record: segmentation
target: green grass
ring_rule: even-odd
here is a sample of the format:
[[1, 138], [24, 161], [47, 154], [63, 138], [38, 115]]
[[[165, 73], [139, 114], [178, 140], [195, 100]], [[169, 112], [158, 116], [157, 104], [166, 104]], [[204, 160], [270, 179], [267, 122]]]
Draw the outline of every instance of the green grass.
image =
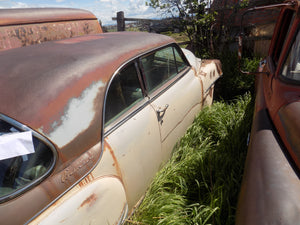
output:
[[208, 107], [202, 110], [179, 143], [175, 147], [173, 156], [158, 174], [147, 192], [144, 200], [136, 212], [127, 222], [127, 224], [200, 224], [234, 224], [235, 214], [238, 194], [242, 177], [247, 147], [246, 142], [252, 119], [253, 103], [251, 100], [251, 95], [248, 93], [229, 103], [221, 102], [215, 102], [212, 107]]

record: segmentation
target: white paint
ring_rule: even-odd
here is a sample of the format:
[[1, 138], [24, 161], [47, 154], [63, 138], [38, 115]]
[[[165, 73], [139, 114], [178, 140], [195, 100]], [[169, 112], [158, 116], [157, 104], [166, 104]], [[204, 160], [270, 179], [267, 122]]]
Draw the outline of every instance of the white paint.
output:
[[82, 187], [79, 184], [61, 198], [52, 206], [29, 224], [50, 225], [56, 224], [69, 225], [97, 225], [116, 224], [123, 219], [122, 215], [126, 212], [126, 198], [125, 191], [122, 184], [118, 178], [114, 177], [104, 177], [92, 181], [92, 182]]
[[79, 98], [74, 98], [70, 100], [65, 111], [65, 114], [61, 117], [60, 121], [54, 121], [52, 124], [54, 131], [48, 135], [50, 139], [60, 147], [62, 147], [71, 141], [82, 132], [88, 128], [93, 120], [95, 116], [94, 101], [98, 93], [100, 88], [104, 86], [104, 83], [101, 81], [93, 84], [88, 89], [84, 90]]

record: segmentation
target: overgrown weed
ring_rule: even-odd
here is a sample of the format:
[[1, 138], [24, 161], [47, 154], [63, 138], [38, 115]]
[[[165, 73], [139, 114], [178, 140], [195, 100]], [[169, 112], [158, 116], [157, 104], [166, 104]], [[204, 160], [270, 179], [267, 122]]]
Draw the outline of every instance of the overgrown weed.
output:
[[170, 160], [157, 175], [147, 193], [143, 202], [129, 222], [126, 224], [162, 224], [166, 225], [170, 224], [174, 225], [179, 224], [195, 224], [199, 225], [212, 224], [234, 224], [237, 199], [241, 181], [246, 153], [247, 145], [247, 133], [249, 132], [252, 119], [253, 102], [251, 100], [251, 94], [248, 93], [229, 103], [223, 101], [214, 103], [215, 104], [202, 110], [184, 136], [176, 146], [172, 157]]

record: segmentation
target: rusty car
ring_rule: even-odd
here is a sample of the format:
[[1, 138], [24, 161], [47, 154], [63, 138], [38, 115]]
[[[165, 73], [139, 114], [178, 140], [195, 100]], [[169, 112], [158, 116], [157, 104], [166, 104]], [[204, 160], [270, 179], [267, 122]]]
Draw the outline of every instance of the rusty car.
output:
[[238, 204], [236, 220], [236, 225], [265, 224], [299, 224], [300, 220], [300, 182], [299, 178], [300, 160], [300, 121], [299, 117], [300, 111], [300, 17], [299, 11], [300, 1], [288, 1], [275, 7], [282, 7], [276, 24], [269, 51], [267, 58], [261, 64], [260, 71], [256, 73], [256, 95], [254, 115], [250, 141], [246, 161], [244, 174]]
[[[6, 27], [0, 27], [0, 33], [6, 38], [1, 43], [3, 47], [0, 53], [0, 210], [1, 224], [122, 224], [141, 200], [154, 175], [170, 157], [173, 147], [191, 123], [198, 112], [206, 105], [211, 105], [213, 100], [214, 83], [222, 74], [220, 62], [216, 60], [201, 60], [188, 50], [181, 49], [172, 38], [163, 35], [140, 32], [128, 32], [102, 33], [100, 28], [80, 29], [86, 24], [90, 25], [96, 19], [85, 12], [59, 9], [22, 9], [10, 11], [2, 10], [0, 16], [11, 16], [6, 21]], [[49, 38], [44, 38], [49, 31], [53, 35]], [[27, 23], [20, 23], [28, 17]], [[19, 21], [16, 15], [21, 15]], [[72, 29], [79, 31], [75, 34]], [[70, 18], [64, 18], [70, 14]]]

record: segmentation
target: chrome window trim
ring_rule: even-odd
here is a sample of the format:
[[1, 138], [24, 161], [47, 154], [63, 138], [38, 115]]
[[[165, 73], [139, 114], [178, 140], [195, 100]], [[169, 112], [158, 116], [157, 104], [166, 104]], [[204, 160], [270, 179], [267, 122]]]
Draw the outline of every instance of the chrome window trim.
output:
[[125, 112], [118, 118], [106, 127], [104, 127], [104, 135], [102, 136], [106, 137], [110, 134], [114, 132], [114, 131], [125, 123], [135, 115], [143, 109], [148, 105], [149, 105], [149, 101], [145, 96], [142, 100], [130, 109], [129, 109]]
[[191, 67], [187, 67], [175, 76], [173, 77], [165, 83], [152, 92], [148, 95], [150, 102], [152, 102], [164, 93], [174, 85], [182, 78], [191, 70]]
[[0, 197], [0, 204], [11, 200], [20, 195], [33, 188], [39, 184], [47, 177], [48, 177], [53, 170], [57, 160], [58, 154], [57, 156], [57, 151], [53, 144], [46, 138], [37, 132], [25, 125], [7, 116], [0, 113], [0, 120], [2, 120], [14, 126], [23, 131], [31, 131], [33, 136], [38, 139], [42, 142], [49, 147], [53, 154], [53, 156], [52, 161], [50, 166], [47, 170], [47, 172], [37, 179], [33, 181], [21, 188], [9, 194], [2, 197]]
[[[160, 86], [155, 90], [151, 90], [150, 93], [148, 89], [147, 91], [147, 87], [146, 83], [147, 83], [144, 70], [142, 64], [142, 58], [146, 57], [152, 54], [157, 51], [159, 51], [165, 48], [172, 47], [172, 50], [174, 58], [175, 59], [175, 55], [174, 48], [176, 49], [178, 53], [186, 64], [187, 65], [186, 68], [182, 69], [183, 70], [178, 71], [177, 61], [175, 60], [176, 67], [177, 73], [178, 74], [173, 76], [176, 77], [188, 68], [191, 68], [191, 66], [185, 55], [179, 46], [175, 43], [172, 43], [165, 45], [158, 48], [142, 55], [139, 58], [139, 66], [141, 71], [141, 75], [143, 80], [143, 83], [145, 87], [146, 93], [147, 95], [151, 94], [150, 95], [162, 86], [166, 85], [164, 84]], [[169, 81], [165, 82], [168, 83], [168, 82]]]
[[[104, 142], [104, 138], [113, 132], [140, 111], [170, 88], [187, 73], [191, 70], [191, 66], [188, 61], [181, 49], [174, 41], [173, 43], [169, 43], [150, 50], [143, 53], [127, 61], [120, 66], [115, 72], [110, 79], [106, 87], [104, 100], [102, 116], [102, 142], [101, 151], [103, 151]], [[140, 84], [143, 92], [144, 98], [136, 104], [130, 109], [125, 112], [118, 118], [109, 125], [105, 126], [105, 114], [106, 102], [108, 91], [113, 80], [117, 75], [120, 71], [130, 64], [130, 63], [134, 63], [136, 67]], [[171, 47], [177, 48], [176, 49], [187, 65], [187, 67], [178, 72], [178, 74], [173, 77], [165, 83], [159, 87], [153, 92], [149, 94], [147, 89], [145, 85], [145, 79], [144, 74], [141, 63], [141, 58], [151, 54], [162, 49], [166, 48]], [[174, 48], [173, 53], [174, 55]]]

